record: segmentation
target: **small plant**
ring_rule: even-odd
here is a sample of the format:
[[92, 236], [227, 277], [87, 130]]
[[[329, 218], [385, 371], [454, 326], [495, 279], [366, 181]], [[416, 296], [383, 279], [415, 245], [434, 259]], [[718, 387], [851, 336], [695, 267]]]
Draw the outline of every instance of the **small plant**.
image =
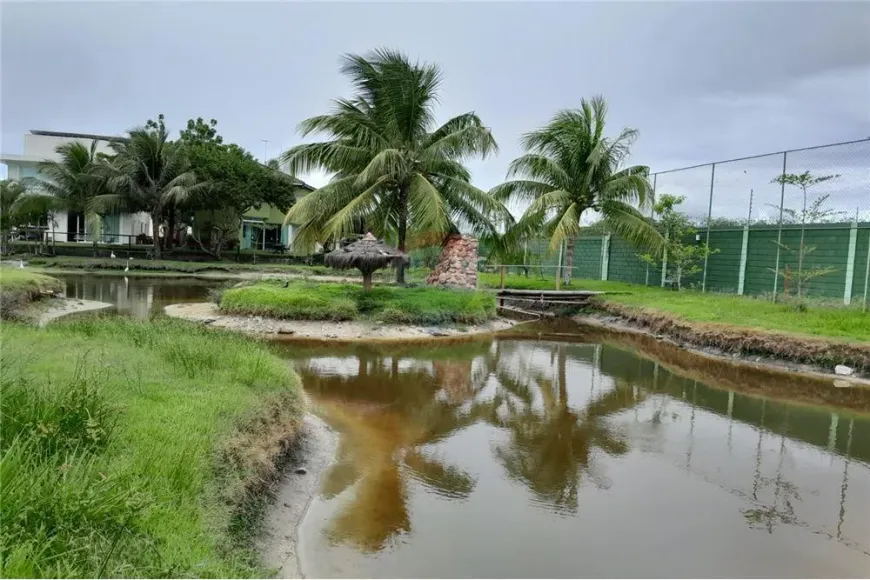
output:
[[801, 223], [800, 244], [795, 248], [785, 245], [778, 241], [774, 242], [782, 249], [797, 256], [798, 268], [796, 273], [787, 270], [788, 266], [780, 270], [770, 269], [778, 276], [783, 276], [787, 294], [789, 283], [793, 277], [797, 283], [797, 297], [801, 297], [806, 283], [812, 279], [835, 272], [836, 268], [830, 266], [804, 270], [805, 257], [815, 251], [816, 247], [805, 245], [805, 230], [803, 226], [808, 222], [824, 222], [833, 221], [840, 218], [844, 214], [833, 210], [821, 209], [830, 195], [824, 195], [819, 197], [808, 207], [807, 197], [809, 188], [829, 180], [837, 178], [838, 174], [826, 175], [815, 177], [808, 170], [800, 174], [788, 174], [784, 173], [775, 177], [771, 183], [795, 186], [801, 188], [803, 200], [803, 207], [801, 212], [778, 206], [773, 206], [779, 209], [783, 217], [783, 223]]
[[[659, 217], [657, 225], [665, 238], [664, 248], [667, 262], [666, 277], [677, 290], [681, 290], [683, 277], [695, 274], [703, 270], [699, 263], [710, 255], [718, 253], [719, 249], [712, 249], [704, 242], [687, 244], [686, 240], [695, 236], [697, 230], [691, 223], [684, 213], [677, 211], [676, 207], [684, 201], [686, 197], [662, 194], [654, 207], [656, 213]], [[647, 253], [638, 256], [641, 260], [654, 267], [659, 264], [659, 258]]]

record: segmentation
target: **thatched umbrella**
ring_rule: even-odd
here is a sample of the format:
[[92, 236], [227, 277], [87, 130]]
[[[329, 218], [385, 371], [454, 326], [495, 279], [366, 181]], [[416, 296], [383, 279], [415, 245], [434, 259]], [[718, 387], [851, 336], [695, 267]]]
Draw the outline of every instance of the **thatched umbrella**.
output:
[[339, 269], [358, 268], [363, 276], [363, 286], [365, 290], [370, 290], [372, 285], [372, 273], [377, 270], [404, 260], [408, 260], [408, 256], [400, 251], [385, 244], [375, 238], [372, 234], [368, 233], [362, 239], [339, 248], [325, 255], [325, 265]]

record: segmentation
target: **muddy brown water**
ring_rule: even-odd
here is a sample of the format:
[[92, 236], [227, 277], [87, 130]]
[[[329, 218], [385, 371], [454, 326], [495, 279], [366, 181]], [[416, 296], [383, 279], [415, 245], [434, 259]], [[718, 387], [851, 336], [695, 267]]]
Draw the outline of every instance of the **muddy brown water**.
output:
[[750, 396], [678, 375], [632, 351], [599, 342], [585, 342], [580, 334], [573, 342], [519, 339], [496, 339], [440, 346], [285, 347], [320, 415], [341, 434], [338, 453], [299, 531], [302, 568], [308, 577], [864, 577], [870, 574], [870, 419], [865, 415]]

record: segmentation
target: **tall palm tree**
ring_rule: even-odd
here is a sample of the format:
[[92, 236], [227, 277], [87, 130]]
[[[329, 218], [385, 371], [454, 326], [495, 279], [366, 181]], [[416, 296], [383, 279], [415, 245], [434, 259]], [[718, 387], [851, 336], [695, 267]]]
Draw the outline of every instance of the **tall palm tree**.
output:
[[595, 97], [589, 100], [582, 99], [580, 109], [559, 111], [546, 126], [524, 135], [521, 142], [526, 153], [512, 162], [508, 170], [508, 178], [519, 177], [498, 186], [491, 191], [501, 201], [513, 200], [531, 203], [514, 230], [518, 235], [527, 236], [543, 230], [550, 238], [550, 249], [554, 250], [567, 240], [566, 265], [566, 280], [570, 282], [574, 256], [574, 242], [580, 231], [581, 217], [589, 210], [598, 212], [609, 228], [633, 244], [659, 248], [662, 242], [661, 236], [633, 205], [643, 208], [651, 202], [651, 187], [648, 180], [649, 168], [645, 166], [622, 166], [638, 133], [632, 129], [623, 129], [615, 139], [604, 136], [607, 107], [603, 97]]
[[[473, 112], [458, 115], [436, 129], [434, 110], [441, 82], [441, 72], [438, 66], [412, 62], [403, 54], [389, 50], [378, 50], [367, 56], [345, 55], [340, 69], [353, 83], [355, 94], [349, 99], [337, 99], [331, 113], [304, 120], [299, 127], [302, 134], [325, 133], [329, 140], [292, 147], [281, 156], [291, 174], [319, 168], [335, 175], [329, 183], [307, 195], [289, 210], [285, 222], [300, 226], [293, 242], [301, 249], [365, 228], [394, 241], [400, 250], [405, 251], [408, 236], [435, 237], [464, 227], [472, 229], [475, 233], [493, 231], [494, 223], [510, 217], [503, 205], [470, 184], [470, 174], [462, 162], [471, 157], [484, 157], [498, 149], [489, 130]], [[397, 282], [405, 280], [402, 266], [397, 271]]]
[[127, 138], [111, 143], [115, 155], [111, 163], [104, 164], [104, 170], [112, 193], [95, 197], [91, 207], [118, 207], [130, 212], [144, 211], [150, 214], [152, 221], [154, 259], [159, 259], [161, 255], [159, 229], [168, 211], [174, 211], [176, 206], [209, 187], [207, 183], [198, 181], [195, 174], [191, 171], [189, 162], [181, 143], [171, 141], [161, 118], [159, 123], [150, 122], [147, 126], [129, 130]]

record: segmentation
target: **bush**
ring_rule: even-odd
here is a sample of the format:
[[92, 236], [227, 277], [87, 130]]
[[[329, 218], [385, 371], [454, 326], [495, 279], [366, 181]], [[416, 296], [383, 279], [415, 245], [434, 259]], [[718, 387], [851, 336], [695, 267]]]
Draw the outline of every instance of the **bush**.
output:
[[283, 283], [276, 281], [265, 281], [252, 286], [224, 291], [220, 305], [221, 311], [231, 314], [258, 315], [287, 319], [306, 320], [348, 320], [363, 317], [389, 323], [408, 324], [443, 324], [454, 323], [475, 324], [491, 319], [496, 315], [495, 298], [486, 292], [425, 287], [413, 288], [382, 286], [365, 293], [360, 286], [347, 284]]
[[0, 577], [157, 577], [262, 576], [247, 534], [253, 524], [250, 509], [299, 421], [300, 408], [296, 377], [285, 363], [256, 341], [234, 334], [162, 317], [146, 322], [123, 318], [93, 318], [57, 322], [41, 330], [16, 324], [2, 325], [2, 420], [0, 424], [0, 500], [4, 521], [0, 531]]

